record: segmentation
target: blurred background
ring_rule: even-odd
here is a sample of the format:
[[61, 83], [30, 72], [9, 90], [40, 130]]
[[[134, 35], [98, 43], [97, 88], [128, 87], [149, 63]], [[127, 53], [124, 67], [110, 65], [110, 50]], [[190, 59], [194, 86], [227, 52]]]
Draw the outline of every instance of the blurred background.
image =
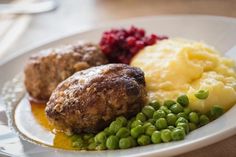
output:
[[76, 32], [85, 30], [98, 25], [113, 21], [135, 17], [172, 14], [203, 14], [236, 17], [236, 0], [0, 0], [0, 57], [5, 57], [11, 55], [21, 49], [25, 49], [34, 45]]

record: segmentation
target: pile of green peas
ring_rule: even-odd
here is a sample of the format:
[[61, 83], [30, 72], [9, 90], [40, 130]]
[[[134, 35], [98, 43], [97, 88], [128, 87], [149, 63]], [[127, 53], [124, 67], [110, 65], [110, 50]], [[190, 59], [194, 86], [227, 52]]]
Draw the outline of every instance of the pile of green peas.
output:
[[[206, 114], [202, 114], [198, 112], [192, 110], [188, 108], [189, 102], [189, 98], [185, 95], [180, 95], [176, 101], [170, 100], [166, 100], [162, 105], [157, 101], [152, 101], [147, 105], [143, 107], [141, 112], [140, 112], [134, 117], [128, 120], [123, 116], [118, 117], [106, 128], [102, 131], [96, 134], [97, 135], [92, 134], [76, 135], [71, 136], [72, 142], [72, 147], [83, 150], [104, 150], [125, 149], [138, 146], [142, 146], [152, 144], [164, 143], [174, 141], [183, 140], [188, 133], [206, 124], [222, 115], [224, 112], [222, 108], [216, 105]], [[201, 99], [206, 97], [201, 95]], [[201, 91], [200, 94], [205, 93]]]

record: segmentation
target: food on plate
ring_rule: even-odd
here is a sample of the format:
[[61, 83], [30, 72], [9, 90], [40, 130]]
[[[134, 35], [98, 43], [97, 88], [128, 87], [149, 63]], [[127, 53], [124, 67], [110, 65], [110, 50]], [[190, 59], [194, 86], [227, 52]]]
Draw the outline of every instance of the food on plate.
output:
[[118, 116], [122, 115], [129, 118], [141, 110], [145, 103], [146, 97], [144, 74], [139, 68], [131, 67], [129, 65], [121, 64], [106, 64], [108, 65], [99, 66], [80, 71], [71, 76], [59, 84], [52, 94], [48, 102], [45, 110], [48, 118], [51, 123], [58, 128], [68, 132], [78, 133], [83, 132], [92, 133], [97, 132], [105, 127]]
[[190, 103], [189, 107], [194, 110], [204, 113], [209, 112], [213, 105], [218, 105], [226, 110], [233, 106], [236, 102], [236, 74], [234, 70], [234, 64], [233, 60], [220, 56], [219, 52], [212, 47], [201, 42], [197, 42], [183, 39], [170, 39], [161, 41], [154, 45], [145, 48], [134, 57], [131, 63], [131, 66], [139, 67], [145, 72], [146, 87], [149, 101], [154, 100], [164, 101], [164, 100], [177, 98], [180, 94], [187, 94]]
[[70, 136], [72, 143], [72, 147], [79, 150], [104, 150], [108, 149], [112, 150], [117, 149], [124, 149], [152, 144], [167, 143], [167, 142], [183, 140], [186, 135], [200, 127], [206, 125], [212, 120], [217, 118], [223, 114], [223, 109], [216, 105], [211, 108], [211, 112], [208, 114], [203, 114], [199, 112], [191, 110], [188, 106], [189, 106], [189, 100], [187, 95], [181, 95], [175, 100], [167, 100], [162, 104], [157, 101], [152, 101], [142, 108], [141, 112], [137, 113], [134, 117], [130, 119], [126, 119], [124, 116], [120, 116], [110, 123], [110, 125], [103, 130], [95, 134], [77, 134]]
[[67, 78], [77, 71], [79, 71], [94, 66], [102, 65], [107, 63], [107, 59], [105, 57], [102, 53], [98, 45], [90, 43], [82, 42], [78, 42], [77, 44], [65, 46], [60, 48], [50, 49], [42, 51], [35, 55], [30, 57], [25, 67], [25, 86], [28, 92], [31, 97], [37, 100], [47, 101], [49, 98], [52, 92], [57, 86], [59, 83]]
[[107, 56], [108, 60], [112, 63], [122, 63], [129, 64], [133, 56], [146, 46], [155, 44], [156, 42], [160, 40], [167, 39], [167, 37], [165, 36], [158, 36], [154, 34], [152, 34], [149, 36], [147, 36], [145, 30], [141, 28], [138, 28], [133, 26], [128, 29], [112, 29], [103, 33], [100, 43], [100, 46], [103, 53]]
[[25, 69], [25, 81], [26, 89], [32, 97], [38, 100], [49, 100], [45, 106], [36, 105], [32, 108], [32, 112], [45, 129], [55, 134], [54, 143], [57, 148], [84, 150], [126, 149], [133, 147], [182, 140], [192, 131], [216, 119], [236, 103], [236, 74], [234, 70], [234, 61], [220, 56], [219, 52], [212, 47], [203, 43], [184, 39], [169, 39], [165, 36], [151, 35], [147, 36], [144, 29], [133, 27], [126, 29], [114, 29], [104, 32], [98, 45], [88, 43], [78, 44], [59, 49], [48, 50], [35, 57], [31, 57]]

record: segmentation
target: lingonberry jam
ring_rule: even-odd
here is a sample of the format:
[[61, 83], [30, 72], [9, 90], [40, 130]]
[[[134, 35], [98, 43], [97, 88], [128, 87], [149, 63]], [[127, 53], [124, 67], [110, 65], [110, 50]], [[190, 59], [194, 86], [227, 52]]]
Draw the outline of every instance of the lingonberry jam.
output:
[[133, 56], [146, 46], [155, 44], [156, 42], [160, 40], [166, 39], [169, 37], [165, 36], [158, 36], [154, 34], [148, 35], [146, 35], [146, 33], [144, 29], [132, 26], [128, 29], [112, 29], [103, 33], [100, 43], [100, 46], [103, 53], [107, 56], [108, 60], [112, 63], [122, 63], [129, 64]]

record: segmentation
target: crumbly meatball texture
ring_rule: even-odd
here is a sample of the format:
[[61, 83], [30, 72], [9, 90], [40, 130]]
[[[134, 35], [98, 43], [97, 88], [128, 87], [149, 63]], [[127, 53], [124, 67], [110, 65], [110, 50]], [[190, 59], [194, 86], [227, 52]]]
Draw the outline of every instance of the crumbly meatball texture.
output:
[[79, 43], [73, 45], [69, 45], [56, 49], [50, 49], [42, 51], [35, 55], [30, 57], [25, 67], [25, 86], [30, 96], [36, 100], [44, 101], [48, 100], [52, 92], [57, 86], [59, 83], [78, 71], [86, 69], [93, 66], [96, 66], [108, 63], [107, 59], [105, 57], [101, 52], [99, 46], [95, 44], [82, 42], [77, 42]]
[[81, 133], [79, 132], [95, 133], [103, 129], [113, 120], [119, 115], [123, 115], [128, 118], [139, 112], [146, 102], [146, 97], [144, 73], [140, 69], [123, 64], [109, 64], [101, 66], [93, 67], [76, 73], [61, 83], [60, 83], [51, 96], [45, 110], [49, 121], [56, 127], [68, 132]]

